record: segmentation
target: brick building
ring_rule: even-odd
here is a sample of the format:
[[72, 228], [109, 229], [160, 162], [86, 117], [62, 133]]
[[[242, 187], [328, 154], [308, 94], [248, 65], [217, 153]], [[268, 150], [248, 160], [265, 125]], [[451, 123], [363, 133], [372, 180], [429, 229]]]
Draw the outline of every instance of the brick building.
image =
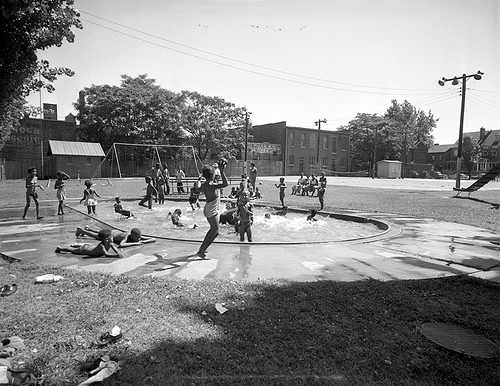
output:
[[49, 140], [73, 141], [77, 140], [76, 123], [75, 118], [71, 113], [63, 121], [48, 119], [42, 119], [26, 117], [21, 120], [19, 127], [12, 129], [9, 139], [0, 150], [0, 159], [5, 160], [5, 179], [21, 179], [26, 177], [27, 169], [33, 166], [38, 169], [38, 174], [40, 178], [51, 177], [56, 177], [51, 175], [48, 167], [45, 163], [49, 146]]
[[281, 159], [283, 163], [282, 175], [297, 175], [302, 172], [307, 173], [318, 173], [322, 170], [330, 175], [350, 171], [350, 140], [349, 133], [345, 131], [327, 131], [321, 130], [287, 126], [285, 121], [280, 122], [253, 126], [251, 131], [254, 142], [268, 142], [280, 145], [281, 153]]

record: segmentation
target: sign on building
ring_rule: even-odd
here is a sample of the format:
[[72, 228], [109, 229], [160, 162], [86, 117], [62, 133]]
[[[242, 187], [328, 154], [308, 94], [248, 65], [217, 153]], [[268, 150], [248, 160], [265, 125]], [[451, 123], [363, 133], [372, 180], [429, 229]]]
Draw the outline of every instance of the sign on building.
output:
[[52, 104], [44, 103], [43, 106], [43, 119], [53, 120], [57, 120], [57, 104]]
[[248, 145], [248, 149], [249, 153], [262, 154], [281, 154], [281, 145], [279, 144], [275, 144], [266, 142], [258, 143], [249, 142]]

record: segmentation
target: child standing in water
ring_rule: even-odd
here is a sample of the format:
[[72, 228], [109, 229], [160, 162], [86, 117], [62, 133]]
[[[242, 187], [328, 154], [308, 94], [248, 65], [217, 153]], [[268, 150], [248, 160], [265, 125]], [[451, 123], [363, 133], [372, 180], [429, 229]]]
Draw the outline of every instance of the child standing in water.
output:
[[250, 196], [249, 191], [245, 190], [241, 193], [240, 200], [238, 206], [238, 215], [240, 219], [239, 233], [240, 235], [240, 241], [243, 242], [245, 233], [249, 242], [252, 242], [252, 233], [251, 228], [253, 221], [253, 207], [250, 203]]
[[324, 195], [326, 190], [327, 180], [325, 174], [325, 172], [322, 172], [321, 175], [320, 179], [319, 177], [318, 197], [320, 205], [320, 210], [323, 210], [324, 204]]
[[57, 179], [53, 188], [57, 190], [56, 195], [57, 198], [59, 203], [58, 206], [58, 215], [64, 215], [63, 207], [64, 201], [66, 198], [66, 192], [64, 180], [70, 180], [69, 174], [68, 176], [64, 171], [61, 171], [57, 172]]
[[286, 183], [285, 182], [285, 178], [283, 177], [281, 177], [279, 183], [280, 184], [275, 184], [276, 188], [279, 188], [279, 198], [283, 208], [284, 207], [285, 207], [284, 201], [285, 195], [285, 190], [287, 187]]
[[158, 200], [158, 204], [164, 204], [165, 198], [165, 181], [162, 175], [160, 175], [157, 179]]
[[31, 197], [35, 203], [36, 209], [37, 219], [41, 219], [44, 217], [39, 215], [39, 206], [38, 195], [36, 191], [37, 186], [43, 191], [44, 190], [42, 186], [38, 184], [37, 177], [37, 169], [33, 167], [28, 169], [28, 175], [26, 179], [26, 205], [24, 209], [23, 219], [26, 219], [26, 214], [31, 202]]
[[193, 210], [197, 209], [194, 207], [200, 208], [199, 199], [199, 197], [201, 193], [200, 184], [200, 180], [199, 180], [195, 182], [194, 183], [192, 187], [191, 186], [190, 193], [189, 202], [192, 209]]
[[96, 192], [94, 188], [92, 188], [93, 184], [90, 180], [86, 180], [84, 183], [87, 189], [84, 190], [84, 195], [80, 202], [81, 204], [84, 200], [88, 210], [88, 214], [96, 214], [95, 209], [95, 208], [97, 204], [97, 199], [96, 197], [100, 198], [100, 195]]
[[[146, 190], [146, 194], [144, 198], [138, 203], [138, 205], [152, 209], [153, 196], [157, 196], [157, 191], [155, 187], [153, 186], [151, 177], [146, 175], [145, 180], [145, 181], [147, 185], [145, 189]], [[147, 201], [148, 205], [144, 205]]]

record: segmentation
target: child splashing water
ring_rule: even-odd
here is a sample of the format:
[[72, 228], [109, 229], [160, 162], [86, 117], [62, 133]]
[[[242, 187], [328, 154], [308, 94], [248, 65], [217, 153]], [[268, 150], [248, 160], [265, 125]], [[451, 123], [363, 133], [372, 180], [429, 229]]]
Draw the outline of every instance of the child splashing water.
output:
[[196, 255], [204, 259], [206, 258], [206, 252], [208, 248], [219, 234], [219, 214], [220, 194], [220, 190], [228, 186], [228, 182], [225, 173], [225, 168], [228, 162], [223, 158], [221, 158], [218, 163], [221, 176], [221, 181], [216, 183], [214, 180], [214, 171], [213, 167], [209, 165], [205, 165], [202, 171], [202, 175], [205, 179], [205, 181], [201, 186], [201, 190], [204, 194], [206, 198], [206, 203], [204, 209], [204, 214], [210, 226], [210, 228], [206, 234], [204, 239]]

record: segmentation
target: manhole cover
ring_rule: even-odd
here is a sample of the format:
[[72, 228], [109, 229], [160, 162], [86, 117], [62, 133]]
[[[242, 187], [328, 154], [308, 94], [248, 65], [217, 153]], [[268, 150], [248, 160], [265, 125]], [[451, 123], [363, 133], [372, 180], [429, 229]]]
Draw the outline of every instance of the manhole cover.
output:
[[491, 341], [467, 329], [453, 324], [445, 323], [425, 323], [420, 328], [420, 332], [429, 339], [439, 345], [457, 352], [472, 356], [483, 358], [492, 358], [498, 351], [497, 346]]

